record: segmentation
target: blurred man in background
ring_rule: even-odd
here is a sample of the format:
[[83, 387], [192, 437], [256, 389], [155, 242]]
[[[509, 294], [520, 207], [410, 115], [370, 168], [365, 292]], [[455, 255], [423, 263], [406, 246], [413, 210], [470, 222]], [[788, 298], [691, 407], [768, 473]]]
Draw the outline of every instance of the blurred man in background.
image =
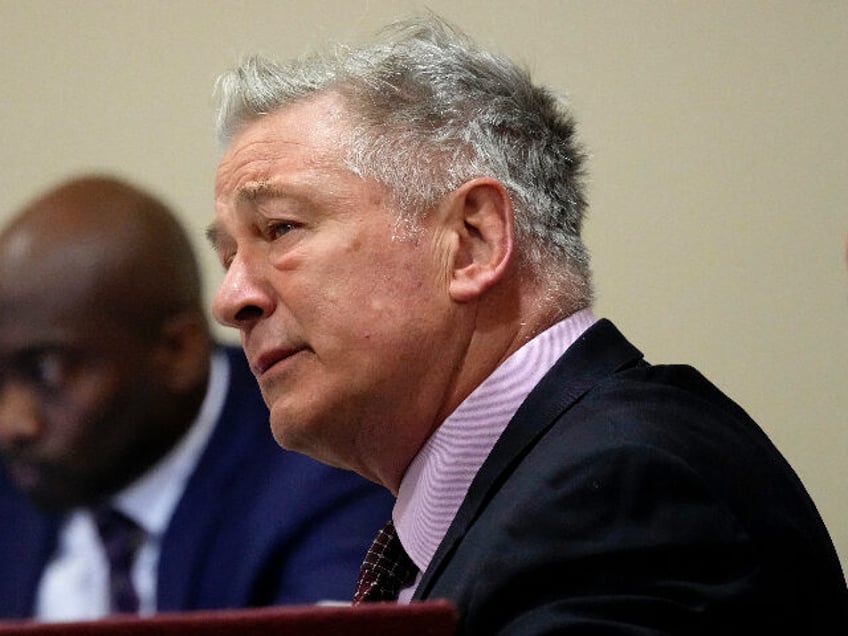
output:
[[382, 489], [359, 477], [276, 447], [268, 429], [268, 413], [241, 350], [213, 343], [204, 310], [198, 268], [185, 231], [161, 201], [125, 182], [110, 177], [86, 176], [66, 182], [26, 206], [0, 233], [0, 564], [0, 617], [34, 617], [47, 620], [97, 618], [117, 611], [144, 615], [163, 611], [301, 603], [348, 598], [365, 548], [391, 508], [391, 497]]

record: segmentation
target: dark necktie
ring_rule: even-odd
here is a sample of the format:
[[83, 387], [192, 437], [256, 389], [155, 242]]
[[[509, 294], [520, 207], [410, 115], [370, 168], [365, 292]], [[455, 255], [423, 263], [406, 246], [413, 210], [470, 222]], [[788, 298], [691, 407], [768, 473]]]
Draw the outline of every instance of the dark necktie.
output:
[[367, 553], [361, 568], [353, 599], [353, 605], [358, 605], [363, 602], [388, 601], [397, 601], [400, 590], [414, 582], [418, 570], [402, 546], [391, 519], [378, 533]]
[[139, 608], [139, 599], [131, 577], [132, 568], [136, 555], [144, 540], [146, 531], [131, 519], [114, 508], [104, 507], [93, 512], [95, 522], [108, 560], [110, 573], [109, 582], [110, 610], [114, 613], [137, 613]]

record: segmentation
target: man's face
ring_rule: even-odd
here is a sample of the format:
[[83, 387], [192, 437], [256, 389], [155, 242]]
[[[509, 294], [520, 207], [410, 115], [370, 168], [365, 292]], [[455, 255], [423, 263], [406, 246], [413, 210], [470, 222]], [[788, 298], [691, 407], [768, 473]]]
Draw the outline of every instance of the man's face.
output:
[[72, 281], [62, 279], [48, 263], [41, 261], [28, 269], [0, 280], [0, 304], [3, 308], [0, 323], [0, 454], [12, 479], [37, 503], [50, 508], [62, 509], [91, 503], [124, 485], [131, 476], [152, 427], [148, 416], [158, 396], [151, 388], [152, 376], [145, 345], [126, 328], [98, 315], [98, 306]]
[[395, 211], [383, 187], [355, 175], [344, 166], [338, 148], [345, 128], [343, 108], [333, 96], [324, 96], [277, 111], [249, 125], [232, 142], [219, 164], [216, 182], [216, 216], [209, 235], [227, 272], [213, 302], [213, 312], [220, 322], [239, 328], [244, 348], [271, 412], [271, 426], [280, 445], [357, 471], [388, 486], [431, 432], [450, 386], [459, 329], [451, 325], [455, 309], [447, 296], [444, 235], [438, 222], [429, 217], [415, 237], [398, 235]]

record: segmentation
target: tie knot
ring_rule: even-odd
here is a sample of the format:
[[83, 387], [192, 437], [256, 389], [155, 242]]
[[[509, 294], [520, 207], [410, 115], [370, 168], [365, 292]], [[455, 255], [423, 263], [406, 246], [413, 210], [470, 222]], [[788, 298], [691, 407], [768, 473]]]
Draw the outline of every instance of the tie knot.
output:
[[353, 600], [354, 605], [364, 602], [397, 600], [400, 590], [413, 583], [418, 569], [404, 550], [391, 519], [378, 533], [367, 553], [361, 568]]
[[124, 559], [132, 560], [144, 539], [144, 530], [133, 520], [119, 510], [111, 507], [104, 507], [95, 510], [93, 514], [96, 526], [109, 561]]

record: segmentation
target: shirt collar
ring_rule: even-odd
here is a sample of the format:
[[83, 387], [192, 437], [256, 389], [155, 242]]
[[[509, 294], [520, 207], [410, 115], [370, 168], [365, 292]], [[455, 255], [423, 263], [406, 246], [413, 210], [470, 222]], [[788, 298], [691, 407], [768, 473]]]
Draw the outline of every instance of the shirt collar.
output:
[[462, 502], [473, 479], [501, 434], [523, 401], [569, 346], [575, 342], [596, 320], [590, 309], [584, 309], [557, 323], [522, 346], [498, 367], [483, 383], [479, 385], [435, 431], [412, 461], [401, 482], [393, 514], [393, 519], [403, 546], [421, 572], [426, 569]]

